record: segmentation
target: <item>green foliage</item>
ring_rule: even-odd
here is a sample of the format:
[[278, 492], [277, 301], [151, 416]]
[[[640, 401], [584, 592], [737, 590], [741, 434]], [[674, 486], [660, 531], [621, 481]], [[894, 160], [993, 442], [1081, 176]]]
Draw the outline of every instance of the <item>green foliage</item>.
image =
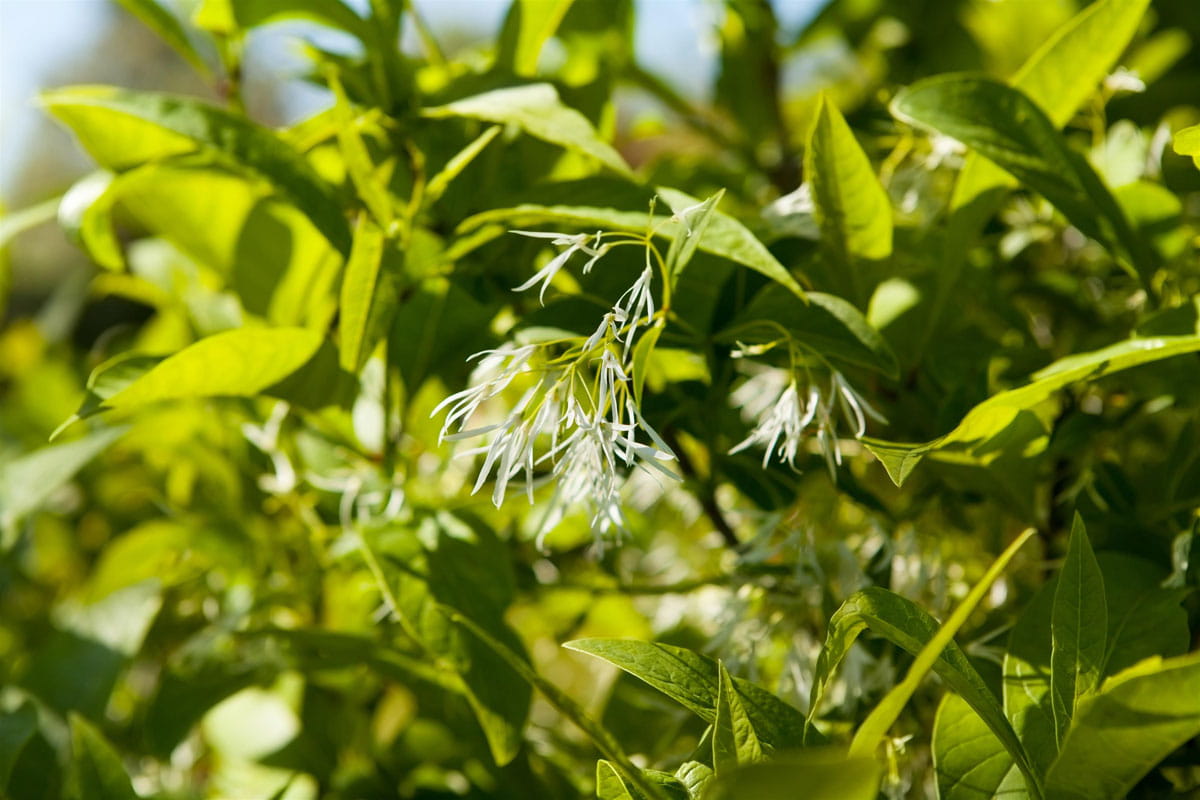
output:
[[[214, 100], [101, 85], [50, 89], [40, 99], [98, 167], [53, 200], [0, 216], [0, 526], [0, 796], [26, 798], [512, 798], [650, 800], [921, 797], [932, 786], [942, 800], [1189, 797], [1200, 788], [1200, 424], [1199, 118], [1195, 15], [1187, 0], [1022, 3], [834, 1], [799, 27], [769, 0], [729, 0], [712, 8], [717, 70], [702, 102], [651, 72], [635, 44], [635, 21], [654, 17], [632, 1], [513, 0], [494, 39], [462, 47], [401, 0], [203, 0], [185, 20], [166, 2], [120, 2], [212, 85]], [[262, 124], [242, 80], [261, 27], [288, 20], [309, 34], [307, 80], [328, 94], [328, 108], [277, 130]], [[54, 218], [89, 262], [40, 297], [25, 271], [24, 236]]]

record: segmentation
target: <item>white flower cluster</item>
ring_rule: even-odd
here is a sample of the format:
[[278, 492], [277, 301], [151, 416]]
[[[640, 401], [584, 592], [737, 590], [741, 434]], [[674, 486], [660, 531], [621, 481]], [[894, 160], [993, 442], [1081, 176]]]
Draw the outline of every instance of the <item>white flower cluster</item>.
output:
[[[654, 320], [653, 272], [648, 265], [587, 339], [569, 340], [566, 352], [555, 356], [553, 344], [509, 344], [471, 356], [479, 361], [468, 388], [445, 399], [432, 414], [448, 409], [440, 439], [452, 441], [488, 436], [486, 443], [459, 455], [485, 455], [472, 492], [477, 492], [494, 472], [493, 504], [500, 506], [510, 485], [520, 480], [531, 503], [534, 489], [542, 481], [535, 474], [536, 467], [549, 461], [549, 478], [556, 485], [547, 514], [540, 527], [539, 544], [546, 533], [560, 522], [570, 508], [582, 504], [590, 509], [592, 530], [598, 542], [613, 531], [628, 531], [620, 497], [624, 468], [650, 469], [674, 479], [679, 478], [664, 462], [674, 461], [675, 455], [637, 409], [632, 388], [630, 350], [637, 329]], [[566, 248], [517, 290], [527, 289], [541, 281], [542, 292], [575, 251], [592, 256], [583, 269], [587, 272], [610, 247], [601, 243], [602, 232], [575, 236], [515, 230], [521, 235], [551, 239], [554, 244]], [[487, 403], [524, 387], [523, 393], [500, 421], [475, 427], [467, 427]]]
[[763, 465], [764, 469], [773, 455], [795, 469], [795, 460], [809, 435], [813, 436], [828, 465], [831, 475], [836, 477], [836, 468], [842, 464], [842, 454], [837, 431], [838, 408], [858, 439], [865, 434], [867, 416], [883, 423], [884, 418], [856, 392], [839, 372], [832, 370], [828, 389], [822, 390], [815, 382], [807, 381], [802, 393], [796, 370], [764, 368], [743, 383], [731, 396], [734, 405], [740, 408], [746, 417], [757, 422], [748, 437], [729, 450], [731, 455], [758, 445], [764, 445]]

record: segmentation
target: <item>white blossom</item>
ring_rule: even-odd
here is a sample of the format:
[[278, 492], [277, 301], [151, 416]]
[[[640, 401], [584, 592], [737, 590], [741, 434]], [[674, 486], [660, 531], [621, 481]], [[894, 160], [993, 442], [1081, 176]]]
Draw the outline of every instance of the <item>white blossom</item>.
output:
[[651, 285], [653, 277], [653, 270], [648, 265], [634, 283], [618, 300], [613, 309], [615, 319], [628, 325], [624, 341], [625, 351], [627, 353], [639, 325], [649, 322], [653, 317], [655, 309]]
[[728, 451], [732, 455], [754, 446], [764, 446], [763, 467], [774, 457], [795, 469], [795, 459], [810, 436], [826, 461], [832, 476], [836, 477], [836, 469], [842, 462], [836, 419], [838, 408], [852, 429], [854, 437], [861, 438], [866, 432], [866, 417], [883, 422], [884, 418], [856, 392], [839, 372], [833, 370], [828, 391], [824, 392], [811, 382], [802, 388], [796, 372], [777, 369], [765, 369], [749, 378], [730, 398], [756, 424], [747, 437]]
[[512, 233], [532, 238], [550, 239], [554, 245], [566, 248], [545, 265], [531, 278], [513, 289], [516, 291], [523, 291], [540, 282], [539, 301], [544, 302], [544, 294], [554, 277], [577, 251], [592, 256], [583, 268], [584, 275], [588, 273], [597, 260], [607, 252], [608, 246], [600, 246], [602, 232], [598, 231], [594, 234], [565, 235], [560, 233], [517, 230], [513, 230]]

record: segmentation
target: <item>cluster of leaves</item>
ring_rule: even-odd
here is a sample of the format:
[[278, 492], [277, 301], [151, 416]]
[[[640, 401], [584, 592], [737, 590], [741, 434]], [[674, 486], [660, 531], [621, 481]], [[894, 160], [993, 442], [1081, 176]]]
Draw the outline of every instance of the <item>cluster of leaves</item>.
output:
[[[1097, 0], [1091, 3], [947, 2], [937, 15], [908, 0], [832, 4], [797, 31], [785, 30], [768, 0], [728, 0], [719, 11], [720, 62], [711, 107], [696, 105], [636, 61], [632, 0], [514, 0], [495, 43], [448, 55], [409, 1], [373, 0], [365, 10], [334, 0], [203, 0], [186, 23], [153, 0], [121, 2], [220, 88], [223, 103], [109, 87], [55, 88], [40, 99], [100, 167], [52, 203], [3, 218], [0, 242], [53, 215], [95, 263], [97, 272], [62, 287], [36, 319], [9, 319], [0, 344], [0, 784], [11, 797], [598, 797], [605, 800], [822, 797], [1099, 798], [1184, 796], [1200, 785], [1200, 378], [1200, 272], [1197, 268], [1200, 108], [1178, 90], [1200, 76], [1189, 42], [1200, 33], [1190, 0]], [[339, 33], [344, 51], [308, 44], [312, 81], [330, 93], [328, 109], [279, 131], [255, 123], [241, 106], [242, 57], [258, 28], [295, 17]], [[604, 422], [625, 444], [564, 467], [559, 430], [586, 438]], [[74, 343], [65, 335], [95, 308], [122, 309], [101, 337]], [[618, 505], [562, 508], [563, 497], [600, 502], [571, 469], [599, 471]], [[437, 408], [455, 395], [471, 401], [471, 429], [447, 436]], [[519, 430], [482, 448], [481, 471], [443, 439]], [[510, 370], [482, 379], [469, 357], [487, 350]], [[504, 483], [523, 469], [530, 498], [504, 497]], [[557, 425], [526, 419], [538, 391]], [[496, 465], [494, 503], [475, 494]], [[830, 65], [829, 76], [794, 78], [812, 64]], [[421, 52], [397, 47], [410, 26]], [[511, 290], [541, 280], [542, 298]], [[648, 118], [624, 119], [627, 96]]]

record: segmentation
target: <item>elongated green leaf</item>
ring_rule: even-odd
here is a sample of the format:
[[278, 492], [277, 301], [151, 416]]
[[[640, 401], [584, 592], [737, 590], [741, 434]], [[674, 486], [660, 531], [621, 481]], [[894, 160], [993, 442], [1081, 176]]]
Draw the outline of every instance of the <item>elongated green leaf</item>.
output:
[[968, 75], [943, 75], [920, 81], [897, 94], [891, 106], [894, 115], [905, 121], [935, 130], [963, 142], [1045, 197], [1075, 226], [1113, 251], [1119, 261], [1148, 287], [1159, 262], [1154, 252], [1137, 236], [1110, 192], [1083, 157], [1071, 149], [1047, 115], [1021, 91], [987, 78]]
[[981, 444], [1002, 432], [1024, 411], [1030, 410], [1047, 400], [1057, 391], [1075, 382], [1096, 379], [1121, 370], [1182, 354], [1200, 350], [1200, 334], [1192, 335], [1134, 338], [1095, 351], [1073, 355], [1059, 360], [1034, 374], [1026, 384], [994, 395], [973, 408], [950, 433], [923, 444], [903, 444], [864, 438], [864, 444], [881, 462], [896, 485], [901, 485], [924, 456], [939, 449]]
[[[906, 675], [873, 710], [855, 734], [850, 750], [851, 757], [864, 757], [873, 754], [878, 745], [928, 672], [933, 669], [959, 629], [966, 621], [990, 588], [1022, 546], [1037, 533], [1031, 527], [1017, 537], [993, 563], [983, 576], [919, 652]], [[1040, 789], [1033, 774], [1027, 774], [1030, 793], [1040, 798]]]
[[[324, 341], [320, 333], [300, 328], [244, 328], [221, 333], [205, 338], [166, 358], [147, 356], [125, 356], [101, 367], [94, 381], [89, 381], [89, 397], [71, 421], [107, 410], [128, 410], [159, 402], [210, 397], [253, 397], [279, 385], [315, 358]], [[119, 367], [111, 378], [106, 367]]]
[[[1068, 21], [1030, 57], [1010, 82], [1043, 110], [1056, 127], [1061, 128], [1109, 72], [1136, 32], [1149, 0], [1096, 0]], [[925, 337], [931, 336], [950, 298], [950, 291], [956, 283], [968, 249], [1015, 182], [1004, 170], [972, 151], [967, 156], [952, 193], [946, 240], [942, 249], [933, 304], [925, 330]]]
[[1151, 0], [1096, 0], [1083, 9], [1065, 24], [1036, 51], [1013, 77], [1012, 84], [1031, 98], [1059, 128], [1068, 122], [1085, 100], [1095, 92], [1097, 85], [1112, 68], [1135, 34]]
[[123, 8], [142, 22], [153, 31], [202, 75], [207, 76], [212, 73], [207, 64], [194, 47], [178, 18], [164, 8], [155, 0], [117, 0]]
[[531, 136], [592, 157], [613, 171], [626, 176], [633, 174], [618, 152], [600, 138], [598, 133], [585, 116], [563, 104], [553, 86], [542, 83], [513, 88], [495, 90], [453, 102], [447, 105], [425, 109], [422, 113], [431, 118], [464, 117], [502, 124], [514, 124]]
[[[645, 233], [648, 218], [645, 213], [590, 206], [547, 206], [524, 204], [511, 208], [489, 210], [469, 218], [459, 225], [459, 233], [474, 231], [489, 223], [502, 222], [510, 226], [526, 228], [546, 223], [557, 225]], [[735, 219], [715, 210], [696, 247], [701, 251], [727, 259], [751, 268], [782, 284], [799, 297], [804, 298], [806, 294], [792, 275], [748, 229]], [[657, 215], [652, 222], [656, 235], [673, 240], [687, 231], [669, 222], [669, 216]], [[700, 202], [683, 193], [659, 187], [659, 193], [684, 207]]]
[[[938, 621], [910, 600], [879, 587], [869, 587], [849, 597], [830, 620], [825, 643], [817, 662], [810, 697], [809, 724], [818, 712], [825, 689], [855, 640], [863, 630], [869, 630], [916, 657], [938, 632]], [[1031, 776], [1035, 773], [1029, 757], [1005, 715], [999, 702], [957, 644], [951, 640], [933, 664], [933, 669], [975, 712], [996, 738], [997, 743], [1009, 754], [1010, 763], [1021, 763], [1025, 772]]]
[[1192, 157], [1199, 169], [1200, 167], [1200, 125], [1195, 125], [1181, 130], [1174, 135], [1173, 142], [1173, 148], [1178, 154]]
[[1081, 519], [1077, 513], [1071, 532], [1067, 556], [1058, 580], [1052, 615], [1051, 694], [1057, 740], [1061, 743], [1067, 732], [1078, 700], [1099, 688], [1106, 653], [1107, 611], [1104, 580]]
[[718, 662], [718, 695], [712, 736], [714, 769], [718, 777], [743, 766], [761, 761], [764, 756], [762, 745], [757, 736], [752, 723], [733, 684], [731, 676], [722, 663]]
[[0, 529], [3, 533], [3, 549], [7, 549], [9, 536], [19, 521], [36, 509], [85, 466], [126, 432], [127, 427], [113, 427], [95, 431], [75, 441], [43, 448], [10, 460], [0, 466]]
[[[1149, 657], [1158, 656], [1169, 657], [1185, 653], [1190, 639], [1187, 629], [1186, 612], [1180, 605], [1182, 592], [1161, 586], [1168, 571], [1142, 559], [1115, 553], [1099, 553], [1096, 558], [1105, 586], [1108, 652], [1103, 674], [1107, 676]], [[1050, 690], [1052, 650], [1051, 620], [1059, 576], [1055, 576], [1043, 586], [1026, 607], [1010, 634], [1008, 650], [1003, 663], [1005, 712], [1040, 773], [1045, 774], [1058, 749]]]
[[341, 291], [339, 333], [339, 362], [342, 368], [354, 373], [359, 371], [385, 332], [380, 315], [377, 311], [381, 304], [381, 271], [386, 241], [382, 229], [364, 216], [360, 218], [343, 278]]
[[[716, 718], [719, 689], [718, 663], [704, 656], [685, 649], [659, 643], [620, 639], [582, 639], [566, 643], [565, 647], [600, 658], [631, 674], [679, 702], [707, 722], [712, 723]], [[760, 740], [777, 748], [800, 744], [803, 738], [804, 716], [770, 693], [751, 683], [734, 677], [733, 684]]]
[[384, 181], [380, 179], [358, 127], [355, 113], [336, 73], [330, 72], [329, 85], [334, 95], [334, 113], [337, 124], [337, 141], [350, 178], [362, 202], [379, 226], [386, 230], [395, 218], [393, 199]]
[[12, 770], [25, 746], [38, 730], [38, 714], [34, 706], [26, 700], [14, 710], [0, 713], [0, 792], [7, 789]]
[[[693, 256], [713, 217], [716, 208], [724, 194], [723, 189], [700, 204], [689, 204], [678, 207], [672, 206], [673, 215], [685, 229], [682, 234], [678, 234], [673, 238], [665, 260], [667, 273], [675, 280], [686, 267]], [[670, 205], [672, 200], [678, 202], [682, 200], [673, 193], [664, 197]]]
[[517, 658], [525, 660], [520, 640], [501, 617], [512, 596], [511, 576], [504, 552], [492, 533], [481, 526], [469, 526], [447, 514], [424, 522], [422, 531], [387, 528], [361, 530], [362, 551], [389, 606], [395, 611], [408, 634], [423, 648], [428, 659], [441, 670], [461, 678], [464, 693], [484, 733], [497, 764], [509, 763], [520, 747], [531, 698], [531, 687], [489, 643], [463, 629], [453, 616], [460, 613]]
[[1170, 659], [1150, 659], [1107, 680], [1098, 694], [1082, 699], [1058, 757], [1050, 767], [1046, 780], [1048, 796], [1065, 800], [1111, 800], [1124, 798], [1137, 781], [1171, 752], [1200, 733], [1200, 652]]
[[545, 42], [554, 34], [572, 4], [573, 0], [513, 0], [503, 25], [498, 45], [497, 63], [506, 67], [518, 76], [531, 77], [536, 74], [538, 59]]
[[150, 160], [200, 151], [266, 179], [309, 216], [315, 226], [343, 253], [349, 250], [350, 238], [348, 226], [332, 190], [300, 154], [271, 131], [238, 116], [187, 97], [98, 86], [79, 86], [45, 92], [40, 97], [44, 106], [75, 133], [85, 150], [104, 167], [120, 172]]
[[747, 797], [756, 800], [795, 800], [798, 796], [808, 800], [873, 800], [877, 797], [883, 769], [881, 762], [873, 758], [848, 757], [839, 750], [814, 749], [789, 754], [782, 758], [741, 768], [713, 782], [703, 800], [742, 800]]
[[137, 800], [138, 796], [133, 790], [130, 780], [116, 751], [94, 727], [80, 716], [72, 714], [70, 718], [71, 743], [72, 751], [65, 796], [71, 800]]
[[503, 131], [502, 126], [497, 125], [488, 128], [459, 152], [453, 156], [439, 172], [430, 179], [425, 189], [424, 202], [428, 205], [435, 203], [444, 193], [449, 186], [470, 164], [483, 150], [492, 141]]
[[[779, 337], [778, 325], [785, 327], [801, 345], [811, 348], [823, 356], [872, 369], [893, 377], [898, 375], [897, 360], [890, 347], [880, 334], [852, 304], [838, 296], [817, 292], [807, 292], [807, 303], [775, 286], [767, 286], [754, 298], [728, 328], [718, 335], [722, 340], [755, 343], [771, 341]], [[768, 320], [775, 325], [764, 325], [763, 320]]]
[[365, 21], [354, 13], [351, 8], [339, 0], [202, 0], [193, 17], [193, 23], [201, 28], [222, 36], [229, 36], [260, 26], [292, 19], [300, 19], [339, 29], [362, 39], [369, 31]]
[[636, 405], [641, 408], [642, 397], [648, 364], [664, 327], [663, 325], [655, 325], [643, 334], [634, 348], [632, 366], [632, 375], [634, 396]]
[[825, 265], [827, 277], [839, 291], [859, 305], [865, 303], [865, 262], [880, 261], [891, 257], [893, 232], [891, 204], [865, 153], [837, 108], [823, 94], [819, 101], [805, 153], [805, 175], [811, 188], [815, 216], [821, 233], [821, 245], [827, 261]]

